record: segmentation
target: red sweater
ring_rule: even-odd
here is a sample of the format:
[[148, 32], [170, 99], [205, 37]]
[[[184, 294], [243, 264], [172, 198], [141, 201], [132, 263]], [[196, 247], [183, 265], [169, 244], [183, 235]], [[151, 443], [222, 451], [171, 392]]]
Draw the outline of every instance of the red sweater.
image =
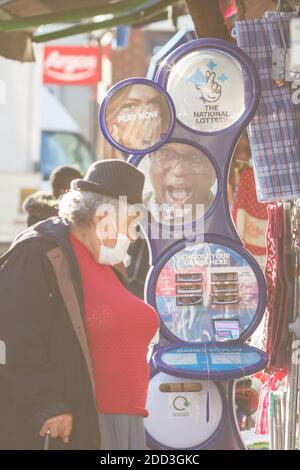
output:
[[80, 269], [83, 288], [86, 326], [95, 376], [96, 401], [99, 412], [106, 413], [148, 416], [148, 412], [145, 408], [149, 381], [149, 367], [146, 359], [149, 344], [159, 326], [159, 317], [154, 309], [136, 297], [127, 290], [118, 278], [111, 267], [97, 263], [84, 245], [71, 234], [70, 238]]

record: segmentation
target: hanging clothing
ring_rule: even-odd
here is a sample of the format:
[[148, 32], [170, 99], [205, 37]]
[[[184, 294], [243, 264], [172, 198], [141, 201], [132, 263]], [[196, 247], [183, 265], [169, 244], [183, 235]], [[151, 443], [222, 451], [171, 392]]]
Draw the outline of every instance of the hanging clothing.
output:
[[255, 428], [255, 433], [265, 435], [269, 433], [270, 428], [269, 417], [269, 403], [270, 391], [277, 391], [282, 381], [285, 376], [285, 372], [279, 371], [271, 375], [265, 372], [260, 379], [263, 384], [260, 390], [258, 408], [257, 408]]
[[282, 201], [298, 198], [300, 194], [300, 135], [299, 131], [300, 125], [300, 106], [293, 103], [293, 93], [295, 92], [288, 83], [280, 87], [274, 82], [271, 75], [272, 67], [272, 50], [278, 48], [283, 48], [283, 40], [280, 31], [281, 26], [286, 43], [289, 44], [289, 36], [290, 20], [294, 13], [285, 13], [278, 15], [274, 12], [267, 12], [264, 18], [236, 22], [237, 43], [252, 59], [259, 74], [261, 86], [261, 97], [258, 109], [248, 128], [248, 132], [257, 186], [257, 194], [259, 202]]
[[268, 316], [266, 349], [270, 356], [270, 360], [268, 370], [272, 372], [286, 369], [288, 364], [289, 352], [288, 348], [289, 340], [289, 326], [290, 316], [293, 309], [294, 274], [293, 263], [291, 252], [292, 241], [291, 240], [290, 209], [288, 204], [278, 203], [268, 205], [268, 210], [267, 249], [267, 257], [265, 273], [268, 294], [267, 311]]
[[238, 231], [245, 243], [245, 247], [257, 258], [261, 265], [264, 265], [266, 250], [266, 244], [267, 214], [267, 205], [258, 202], [256, 194], [255, 182], [253, 168], [249, 167], [244, 167], [241, 176], [240, 181], [235, 194], [232, 207], [232, 215]]
[[239, 9], [236, 3], [236, 0], [219, 0], [219, 7], [224, 18], [224, 21], [226, 25], [229, 35], [231, 34], [231, 31], [235, 23], [236, 16], [239, 12]]

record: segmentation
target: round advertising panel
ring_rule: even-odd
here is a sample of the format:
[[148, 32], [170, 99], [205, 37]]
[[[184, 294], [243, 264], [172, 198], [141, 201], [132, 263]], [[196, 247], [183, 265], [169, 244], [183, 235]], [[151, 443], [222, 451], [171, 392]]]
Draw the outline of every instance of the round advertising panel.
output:
[[100, 126], [106, 138], [113, 146], [122, 151], [130, 153], [145, 152], [156, 148], [164, 143], [170, 134], [174, 124], [174, 115], [173, 104], [167, 93], [160, 86], [155, 83], [145, 79], [129, 79], [117, 84], [109, 91], [100, 108], [99, 118], [100, 122]]
[[198, 148], [192, 145], [178, 141], [173, 141], [165, 144], [155, 151], [143, 157], [137, 166], [145, 174], [145, 182], [143, 196], [144, 203], [156, 221], [163, 223], [187, 225], [201, 218], [212, 206], [217, 195], [218, 183], [215, 169], [210, 159]]
[[241, 65], [232, 57], [225, 53], [214, 50], [197, 50], [189, 53], [180, 59], [172, 67], [167, 80], [167, 90], [173, 100], [178, 120], [187, 127], [196, 131], [207, 132], [214, 132], [226, 129], [238, 121], [245, 111], [245, 100], [244, 79]]
[[220, 342], [239, 341], [241, 336], [250, 328], [257, 319], [257, 313], [259, 301], [259, 287], [257, 278], [253, 268], [242, 254], [224, 245], [212, 243], [199, 243], [188, 245], [170, 257], [156, 270], [157, 276], [153, 286], [154, 303], [161, 319], [163, 330], [171, 333], [171, 339], [176, 339], [187, 342]]

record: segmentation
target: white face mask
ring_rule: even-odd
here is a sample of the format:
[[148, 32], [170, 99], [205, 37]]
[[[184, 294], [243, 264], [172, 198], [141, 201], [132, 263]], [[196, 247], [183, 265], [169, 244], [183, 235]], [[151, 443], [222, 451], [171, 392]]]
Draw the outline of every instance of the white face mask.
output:
[[115, 246], [111, 247], [105, 246], [101, 237], [97, 229], [97, 236], [102, 242], [100, 249], [99, 256], [99, 263], [106, 265], [115, 265], [121, 263], [125, 258], [127, 254], [128, 249], [131, 242], [129, 238], [124, 234], [118, 233]]

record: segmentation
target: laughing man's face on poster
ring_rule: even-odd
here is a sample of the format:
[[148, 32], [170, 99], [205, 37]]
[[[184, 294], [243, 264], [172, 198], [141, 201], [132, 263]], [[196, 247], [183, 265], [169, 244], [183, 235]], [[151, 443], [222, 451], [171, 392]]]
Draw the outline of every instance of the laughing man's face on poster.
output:
[[107, 128], [112, 138], [119, 144], [129, 149], [136, 149], [144, 150], [154, 145], [160, 141], [163, 134], [167, 131], [170, 121], [170, 113], [168, 104], [164, 96], [152, 86], [144, 84], [131, 84], [123, 87], [114, 94], [108, 103], [105, 116]]
[[214, 200], [217, 188], [215, 171], [212, 164], [206, 155], [197, 148], [188, 144], [176, 142], [172, 142], [164, 145], [156, 151], [145, 157], [141, 162], [139, 166], [146, 176], [144, 199], [146, 204], [153, 203], [165, 206], [177, 210], [186, 208], [194, 213], [192, 218], [195, 219], [195, 211], [196, 205], [202, 205], [205, 212], [210, 207]]

